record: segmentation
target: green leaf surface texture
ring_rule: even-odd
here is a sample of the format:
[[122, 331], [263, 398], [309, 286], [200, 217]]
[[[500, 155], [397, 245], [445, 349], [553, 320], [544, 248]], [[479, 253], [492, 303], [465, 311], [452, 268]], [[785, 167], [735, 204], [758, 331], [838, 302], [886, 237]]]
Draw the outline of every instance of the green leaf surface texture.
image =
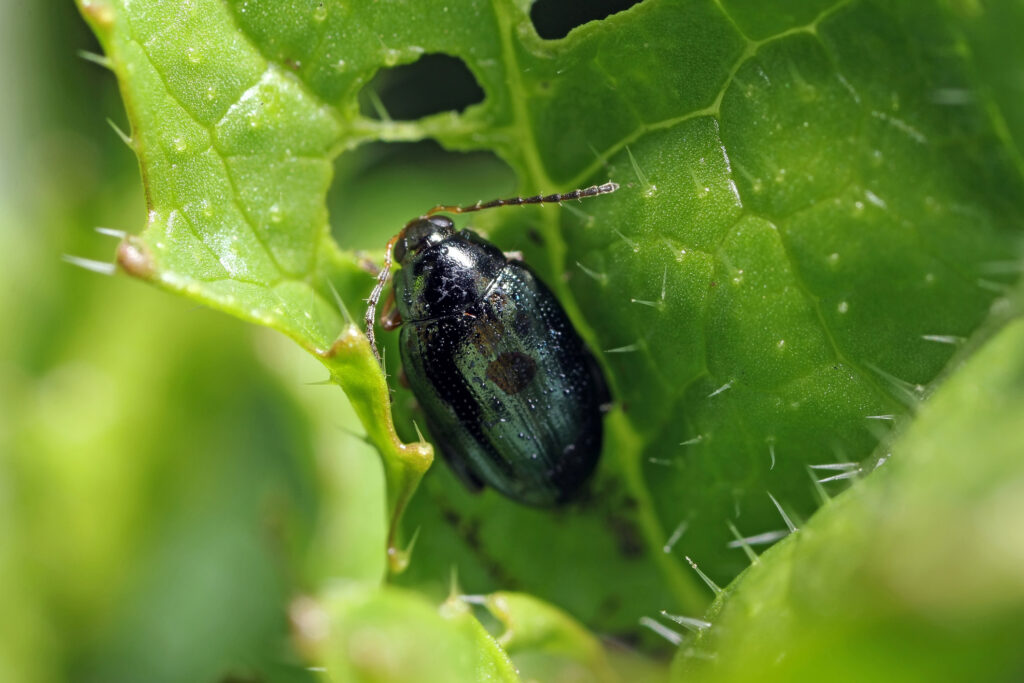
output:
[[400, 681], [412, 680], [441, 683], [448, 681], [514, 682], [520, 680], [509, 658], [473, 615], [470, 606], [455, 598], [440, 608], [422, 596], [394, 587], [387, 587], [379, 591], [367, 591], [363, 586], [349, 585], [331, 591], [323, 602], [327, 618], [333, 622], [329, 638], [320, 644], [322, 659], [333, 680]]
[[944, 681], [1016, 680], [1024, 669], [1020, 651], [1024, 589], [1020, 566], [1024, 479], [1020, 447], [1024, 432], [1024, 318], [1017, 318], [945, 384], [872, 475], [823, 507], [807, 525], [765, 553], [716, 603], [712, 628], [682, 647], [677, 658], [676, 681], [804, 681], [821, 680], [825, 671], [829, 680]]
[[[362, 265], [366, 229], [378, 230], [380, 248], [402, 225], [365, 226], [325, 207], [335, 167], [366, 143], [435, 140], [448, 151], [491, 151], [514, 172], [520, 193], [553, 192], [614, 180], [620, 191], [576, 205], [498, 210], [474, 219], [503, 250], [520, 250], [555, 292], [605, 367], [615, 400], [599, 472], [582, 501], [556, 512], [522, 508], [489, 492], [471, 495], [443, 468], [433, 467], [406, 513], [406, 526], [420, 529], [411, 565], [393, 581], [441, 600], [453, 566], [467, 591], [519, 590], [556, 604], [598, 633], [656, 642], [637, 622], [662, 610], [699, 614], [710, 599], [685, 557], [724, 586], [748, 564], [727, 524], [747, 537], [786, 529], [770, 494], [799, 525], [818, 507], [807, 465], [866, 461], [896, 422], [909, 421], [959, 348], [983, 327], [993, 302], [1010, 288], [1018, 271], [999, 267], [1019, 257], [1022, 213], [1021, 107], [986, 74], [997, 55], [977, 37], [979, 5], [841, 1], [647, 0], [553, 41], [537, 37], [526, 0], [386, 2], [235, 0], [80, 0], [81, 10], [99, 37], [120, 83], [149, 206], [144, 230], [118, 251], [124, 270], [195, 300], [285, 333], [309, 351], [323, 352], [362, 310], [374, 281]], [[462, 59], [485, 93], [481, 103], [407, 122], [365, 115], [358, 96], [377, 72], [436, 52]], [[394, 406], [400, 435], [414, 441], [418, 414], [407, 391], [396, 387]], [[374, 434], [372, 395], [349, 393], [368, 433]], [[454, 186], [430, 203], [459, 201], [464, 190]], [[337, 372], [376, 372], [368, 362], [353, 362]]]

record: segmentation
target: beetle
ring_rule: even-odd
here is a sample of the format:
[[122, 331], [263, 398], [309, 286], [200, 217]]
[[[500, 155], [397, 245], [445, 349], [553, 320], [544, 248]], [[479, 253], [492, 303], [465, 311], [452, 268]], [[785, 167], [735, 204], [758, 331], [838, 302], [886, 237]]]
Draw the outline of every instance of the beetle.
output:
[[365, 330], [379, 363], [374, 333], [376, 310], [395, 260], [399, 266], [381, 321], [383, 329], [401, 328], [399, 342], [403, 369], [441, 454], [459, 478], [473, 491], [487, 485], [521, 503], [541, 507], [561, 505], [575, 497], [598, 463], [602, 442], [602, 412], [610, 397], [602, 371], [552, 292], [517, 255], [507, 255], [470, 229], [456, 230], [448, 213], [464, 213], [502, 206], [559, 202], [615, 192], [619, 185], [611, 182], [561, 194], [492, 200], [468, 206], [439, 205], [408, 223], [386, 246], [384, 263], [368, 302]]

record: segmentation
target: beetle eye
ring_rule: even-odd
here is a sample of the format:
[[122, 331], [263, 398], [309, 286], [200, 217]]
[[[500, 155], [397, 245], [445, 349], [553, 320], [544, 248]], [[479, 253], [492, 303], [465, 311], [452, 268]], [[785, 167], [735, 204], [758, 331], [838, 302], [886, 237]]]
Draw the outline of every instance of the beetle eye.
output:
[[428, 218], [417, 219], [407, 224], [401, 233], [401, 237], [397, 242], [394, 249], [394, 257], [401, 265], [413, 253], [421, 249], [438, 243], [454, 232], [454, 223], [446, 216], [433, 216]]
[[406, 243], [404, 238], [398, 240], [394, 247], [393, 252], [394, 259], [399, 263], [404, 263], [406, 256]]

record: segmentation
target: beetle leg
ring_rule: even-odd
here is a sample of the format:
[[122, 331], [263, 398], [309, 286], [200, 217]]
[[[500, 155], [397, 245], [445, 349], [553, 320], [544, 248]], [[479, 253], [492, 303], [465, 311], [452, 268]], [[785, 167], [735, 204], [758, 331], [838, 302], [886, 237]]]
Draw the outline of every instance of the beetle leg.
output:
[[394, 246], [403, 234], [399, 233], [388, 242], [385, 250], [384, 263], [377, 277], [376, 283], [367, 301], [367, 308], [365, 317], [366, 333], [372, 351], [378, 363], [383, 367], [382, 360], [376, 345], [374, 328], [377, 304], [389, 277], [392, 264], [392, 257]]
[[403, 321], [400, 314], [396, 309], [394, 309], [383, 315], [380, 322], [385, 331], [392, 331], [400, 327]]
[[361, 250], [355, 252], [354, 256], [358, 259], [357, 264], [360, 269], [376, 278], [379, 274], [381, 269], [367, 254], [366, 252]]
[[505, 259], [511, 261], [524, 261], [524, 256], [522, 251], [515, 250], [517, 251], [509, 251], [503, 252]]
[[383, 306], [380, 321], [382, 328], [387, 331], [392, 331], [396, 329], [401, 325], [403, 321], [400, 314], [395, 305], [395, 296], [393, 288]]

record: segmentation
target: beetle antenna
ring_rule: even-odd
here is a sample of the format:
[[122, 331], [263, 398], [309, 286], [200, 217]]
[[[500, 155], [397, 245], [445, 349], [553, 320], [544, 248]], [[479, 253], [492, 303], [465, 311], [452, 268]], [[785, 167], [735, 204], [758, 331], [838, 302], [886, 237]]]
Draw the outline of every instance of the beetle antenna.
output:
[[438, 205], [428, 211], [424, 216], [429, 216], [439, 213], [467, 213], [497, 207], [533, 204], [559, 203], [564, 201], [581, 199], [611, 193], [619, 188], [618, 183], [610, 182], [574, 190], [569, 193], [498, 199], [466, 206]]
[[389, 277], [392, 264], [393, 247], [404, 233], [404, 230], [388, 242], [385, 250], [384, 263], [377, 276], [377, 282], [367, 301], [368, 306], [365, 319], [367, 336], [374, 356], [383, 369], [383, 362], [375, 341], [374, 327], [375, 323], [376, 307]]

